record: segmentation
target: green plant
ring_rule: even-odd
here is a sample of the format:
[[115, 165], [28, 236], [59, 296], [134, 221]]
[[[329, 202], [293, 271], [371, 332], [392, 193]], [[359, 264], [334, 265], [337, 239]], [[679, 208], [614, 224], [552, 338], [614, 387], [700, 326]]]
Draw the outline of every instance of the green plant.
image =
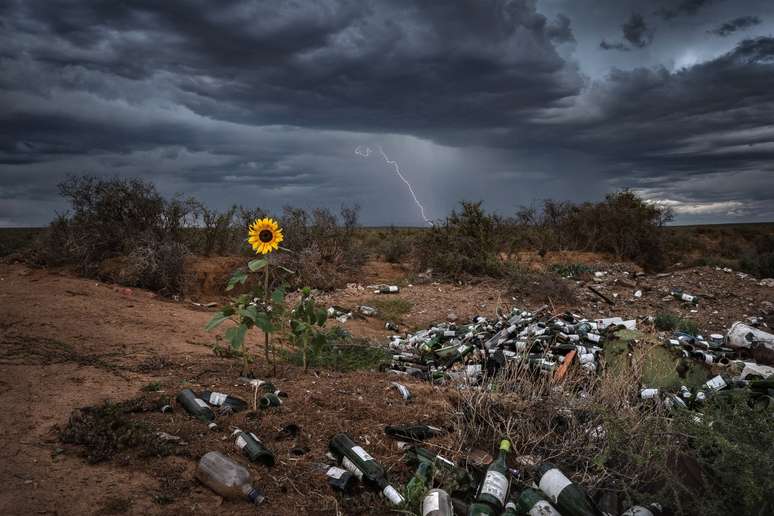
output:
[[503, 221], [496, 215], [486, 213], [479, 202], [463, 202], [461, 212], [454, 211], [442, 222], [437, 224], [419, 236], [417, 247], [420, 269], [430, 268], [443, 275], [453, 278], [458, 278], [464, 275], [485, 275], [499, 277], [504, 273], [503, 262], [497, 254], [503, 246], [502, 237]]
[[327, 319], [327, 311], [317, 307], [309, 287], [305, 287], [302, 291], [302, 296], [297, 305], [290, 311], [290, 342], [301, 350], [304, 370], [308, 369], [308, 360], [309, 348], [311, 345], [314, 356], [318, 354], [326, 342], [326, 334], [322, 329]]
[[257, 273], [261, 270], [264, 274], [264, 282], [252, 282], [256, 285], [249, 292], [231, 299], [223, 309], [215, 313], [206, 326], [205, 330], [212, 331], [226, 321], [231, 321], [235, 324], [226, 330], [223, 337], [229, 344], [231, 349], [242, 353], [243, 359], [243, 374], [248, 370], [250, 361], [249, 352], [246, 348], [245, 340], [248, 330], [255, 328], [262, 330], [265, 336], [265, 355], [267, 363], [274, 363], [274, 354], [270, 357], [269, 343], [271, 334], [277, 330], [285, 309], [285, 289], [281, 286], [269, 293], [268, 258], [260, 258], [249, 261], [247, 265], [247, 270], [240, 268], [235, 271], [228, 282], [225, 290], [230, 291], [237, 285], [246, 283], [250, 273]]
[[382, 297], [380, 298], [371, 298], [366, 301], [366, 304], [377, 309], [377, 317], [385, 321], [400, 322], [403, 316], [410, 312], [413, 306], [410, 301], [396, 297]]
[[656, 329], [664, 331], [678, 331], [693, 335], [698, 335], [698, 326], [696, 322], [691, 320], [682, 318], [675, 314], [667, 312], [660, 312], [655, 316], [654, 323]]
[[161, 390], [161, 386], [160, 382], [156, 381], [147, 384], [142, 387], [141, 390], [145, 392], [156, 392]]
[[702, 496], [696, 498], [697, 513], [713, 516], [733, 514], [754, 516], [774, 513], [774, 449], [771, 445], [774, 440], [774, 428], [771, 411], [751, 408], [746, 390], [736, 390], [718, 394], [704, 407], [702, 419], [698, 421], [689, 412], [676, 419], [680, 431], [690, 436], [691, 450], [695, 459], [702, 468], [701, 481]]
[[[325, 342], [316, 350], [314, 354], [309, 356], [308, 367], [326, 368], [344, 372], [358, 370], [379, 370], [382, 365], [389, 363], [391, 355], [388, 351], [381, 347], [369, 345], [367, 339], [355, 339], [345, 330], [339, 326], [335, 326], [325, 334]], [[284, 356], [289, 362], [299, 365], [303, 365], [303, 357], [300, 349], [289, 352], [284, 352]]]

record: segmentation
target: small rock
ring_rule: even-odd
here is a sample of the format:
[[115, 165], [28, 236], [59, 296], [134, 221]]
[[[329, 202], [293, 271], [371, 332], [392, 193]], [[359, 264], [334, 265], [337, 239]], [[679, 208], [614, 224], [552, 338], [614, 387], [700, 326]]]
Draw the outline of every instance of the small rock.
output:
[[457, 321], [458, 317], [455, 313], [451, 312], [447, 314], [447, 319], [449, 322], [453, 322]]

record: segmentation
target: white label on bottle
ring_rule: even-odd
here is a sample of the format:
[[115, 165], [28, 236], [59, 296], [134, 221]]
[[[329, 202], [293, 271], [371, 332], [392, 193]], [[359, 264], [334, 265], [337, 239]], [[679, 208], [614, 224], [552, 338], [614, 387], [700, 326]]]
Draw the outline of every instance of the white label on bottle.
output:
[[714, 390], [719, 390], [727, 386], [726, 382], [723, 380], [722, 376], [719, 375], [707, 381], [705, 385], [710, 388]]
[[222, 393], [214, 392], [213, 391], [210, 395], [209, 402], [213, 405], [220, 406], [226, 401], [227, 395]]
[[243, 436], [239, 435], [236, 440], [236, 445], [240, 450], [244, 448], [247, 444], [247, 443]]
[[394, 505], [402, 505], [405, 501], [404, 497], [399, 493], [396, 489], [389, 485], [387, 485], [382, 492], [385, 497]]
[[372, 461], [375, 459], [367, 453], [363, 448], [359, 446], [356, 446], [352, 448], [353, 452], [360, 457], [361, 460], [366, 461]]
[[198, 398], [195, 398], [194, 400], [196, 404], [203, 408], [208, 408], [208, 405], [202, 400]]
[[711, 354], [705, 353], [703, 355], [706, 363], [710, 364], [713, 363], [714, 359], [714, 358]]
[[560, 516], [560, 513], [557, 512], [550, 503], [544, 500], [539, 500], [530, 510], [527, 514], [530, 516]]
[[497, 471], [491, 470], [487, 472], [479, 494], [488, 494], [498, 499], [501, 505], [505, 503], [505, 499], [507, 495], [508, 487], [508, 479], [501, 473]]
[[431, 493], [424, 498], [422, 505], [422, 516], [427, 516], [431, 512], [440, 510], [440, 493], [436, 491]]
[[452, 337], [456, 336], [456, 331], [450, 330], [445, 330], [443, 333], [444, 337]]
[[347, 457], [342, 457], [342, 466], [354, 475], [361, 481], [363, 477], [363, 472]]
[[326, 475], [329, 477], [336, 479], [340, 479], [346, 472], [346, 470], [336, 467], [331, 467], [327, 470]]
[[586, 335], [586, 339], [592, 342], [598, 343], [601, 339], [601, 336], [593, 333], [587, 333]]
[[695, 297], [688, 294], [683, 293], [681, 296], [681, 299], [687, 302], [693, 302], [695, 298]]
[[396, 382], [393, 383], [393, 384], [404, 399], [404, 400], [408, 400], [412, 398], [410, 392], [407, 387], [403, 385]]
[[546, 494], [550, 501], [556, 503], [560, 494], [566, 487], [572, 483], [559, 469], [554, 468], [546, 472], [541, 478], [539, 483], [539, 487], [542, 492]]

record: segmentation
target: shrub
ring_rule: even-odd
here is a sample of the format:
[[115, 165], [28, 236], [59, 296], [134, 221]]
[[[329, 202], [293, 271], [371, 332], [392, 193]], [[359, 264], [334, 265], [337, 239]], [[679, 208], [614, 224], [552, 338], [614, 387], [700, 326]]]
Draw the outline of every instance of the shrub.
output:
[[109, 258], [128, 256], [127, 275], [131, 285], [156, 289], [168, 294], [178, 293], [182, 285], [182, 259], [189, 252], [181, 241], [185, 227], [192, 222], [193, 201], [165, 200], [151, 183], [136, 179], [99, 179], [91, 176], [71, 177], [59, 184], [60, 194], [69, 200], [73, 211], [72, 215], [61, 215], [51, 223], [42, 243], [40, 256], [46, 264], [73, 263], [86, 275], [96, 275], [103, 261]]
[[381, 253], [386, 261], [390, 263], [400, 263], [405, 260], [411, 251], [413, 238], [408, 232], [396, 230], [395, 228], [391, 228], [388, 232], [384, 234], [380, 242]]
[[134, 248], [127, 258], [127, 278], [133, 278], [133, 280], [123, 280], [126, 285], [154, 290], [164, 295], [172, 295], [182, 291], [184, 276], [184, 257], [189, 254], [186, 246], [177, 242], [162, 242], [151, 240]]
[[691, 320], [682, 318], [675, 314], [667, 312], [660, 312], [655, 316], [654, 325], [658, 330], [667, 331], [678, 331], [690, 334], [691, 335], [698, 335], [698, 326], [696, 322]]
[[662, 228], [671, 218], [671, 212], [656, 205], [648, 203], [629, 190], [607, 194], [603, 202], [576, 204], [545, 200], [541, 211], [531, 207], [523, 207], [517, 212], [516, 224], [519, 229], [515, 234], [534, 248], [540, 251], [573, 249], [609, 253], [621, 258], [632, 260], [649, 270], [661, 270], [667, 265], [665, 243]]
[[575, 289], [574, 285], [554, 272], [541, 272], [533, 271], [516, 266], [510, 266], [506, 278], [507, 291], [509, 295], [523, 297], [540, 303], [573, 304], [576, 300]]
[[702, 468], [702, 496], [694, 498], [696, 513], [716, 516], [732, 514], [747, 515], [774, 514], [774, 473], [771, 466], [774, 462], [774, 427], [770, 411], [753, 408], [748, 402], [747, 394], [743, 389], [723, 393], [729, 396], [716, 396], [704, 407], [702, 420], [699, 424], [692, 418], [692, 414], [685, 414], [677, 420], [680, 424], [680, 430], [691, 437], [691, 448], [698, 463]]
[[338, 218], [327, 209], [315, 209], [310, 213], [303, 209], [286, 207], [280, 221], [285, 239], [281, 245], [292, 252], [278, 254], [277, 262], [296, 273], [283, 278], [291, 285], [297, 287], [304, 285], [319, 289], [328, 290], [342, 286], [352, 272], [356, 270], [364, 263], [366, 255], [354, 235], [359, 207], [342, 207]]
[[441, 223], [437, 224], [418, 237], [417, 252], [421, 269], [433, 269], [433, 271], [451, 278], [460, 278], [465, 275], [481, 276], [486, 275], [497, 277], [502, 276], [505, 270], [504, 265], [498, 255], [503, 243], [501, 230], [504, 222], [495, 215], [485, 213], [480, 203], [462, 201], [460, 212], [454, 211]]
[[767, 278], [774, 277], [774, 252], [767, 252], [767, 253], [748, 255], [743, 257], [740, 263], [740, 268], [742, 271], [760, 278]]

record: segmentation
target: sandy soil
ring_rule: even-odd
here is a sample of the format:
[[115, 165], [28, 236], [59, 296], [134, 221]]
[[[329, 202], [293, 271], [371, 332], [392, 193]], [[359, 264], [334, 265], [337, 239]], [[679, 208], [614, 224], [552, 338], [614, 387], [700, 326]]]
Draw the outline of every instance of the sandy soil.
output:
[[[193, 306], [189, 301], [171, 302], [143, 290], [129, 289], [17, 265], [0, 265], [0, 404], [3, 408], [0, 455], [0, 514], [256, 514], [256, 510], [245, 503], [224, 501], [192, 479], [196, 461], [207, 450], [219, 450], [239, 458], [227, 430], [236, 427], [256, 432], [275, 452], [279, 463], [273, 468], [249, 465], [257, 483], [269, 496], [258, 514], [381, 514], [389, 512], [376, 495], [363, 491], [348, 497], [333, 493], [310, 464], [323, 461], [329, 439], [336, 431], [347, 431], [388, 467], [393, 478], [403, 483], [413, 472], [400, 462], [401, 452], [383, 433], [384, 424], [419, 422], [443, 425], [448, 396], [430, 385], [408, 382], [417, 400], [408, 406], [389, 388], [390, 376], [374, 372], [341, 373], [322, 371], [305, 374], [294, 366], [282, 365], [273, 381], [290, 395], [282, 407], [255, 415], [240, 413], [220, 419], [223, 432], [211, 432], [177, 408], [171, 415], [153, 411], [130, 415], [158, 430], [179, 436], [187, 443], [170, 457], [145, 457], [136, 450], [123, 450], [104, 463], [87, 464], [82, 447], [62, 444], [57, 435], [75, 409], [108, 401], [118, 402], [142, 396], [141, 388], [150, 382], [159, 382], [162, 392], [145, 394], [147, 399], [173, 398], [182, 387], [213, 388], [248, 399], [251, 390], [234, 384], [241, 363], [212, 355], [213, 336], [202, 330], [212, 311]], [[723, 330], [734, 320], [747, 316], [773, 314], [774, 289], [723, 271], [701, 268], [635, 279], [625, 268], [610, 267], [608, 276], [576, 284], [577, 301], [557, 302], [556, 310], [574, 308], [591, 317], [609, 315], [646, 316], [665, 309], [696, 320], [704, 332]], [[431, 282], [410, 286], [402, 268], [371, 265], [357, 283], [403, 282], [404, 288], [396, 296], [413, 304], [402, 324], [406, 329], [445, 319], [451, 311], [462, 321], [476, 314], [492, 315], [497, 304], [531, 304], [524, 299], [509, 299], [496, 282], [465, 286]], [[311, 452], [299, 458], [289, 455], [290, 441], [275, 439], [278, 429], [291, 422], [301, 425]], [[325, 303], [356, 307], [375, 295], [356, 286], [322, 296]], [[344, 323], [353, 334], [379, 340], [388, 334], [381, 320], [371, 318]], [[703, 296], [697, 309], [666, 298], [672, 285]], [[433, 441], [451, 457], [459, 456], [454, 433]], [[611, 307], [587, 290], [589, 283], [616, 300]], [[262, 340], [255, 334], [249, 342], [256, 347]]]

